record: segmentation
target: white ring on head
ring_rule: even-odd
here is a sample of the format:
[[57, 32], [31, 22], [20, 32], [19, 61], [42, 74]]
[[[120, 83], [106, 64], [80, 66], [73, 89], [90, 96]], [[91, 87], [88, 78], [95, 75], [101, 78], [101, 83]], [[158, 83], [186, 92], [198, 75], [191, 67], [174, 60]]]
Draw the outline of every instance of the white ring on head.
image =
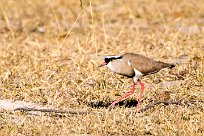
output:
[[109, 58], [107, 59], [112, 58], [117, 59], [122, 57], [120, 56], [107, 56], [104, 58]]

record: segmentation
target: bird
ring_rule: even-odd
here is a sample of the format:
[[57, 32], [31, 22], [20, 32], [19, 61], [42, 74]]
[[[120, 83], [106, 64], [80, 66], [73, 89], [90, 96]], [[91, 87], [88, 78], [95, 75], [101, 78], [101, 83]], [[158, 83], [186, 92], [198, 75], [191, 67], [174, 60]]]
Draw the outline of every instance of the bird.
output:
[[176, 66], [173, 64], [166, 63], [159, 61], [154, 60], [139, 54], [131, 53], [126, 53], [122, 55], [115, 55], [105, 56], [104, 58], [104, 62], [99, 66], [102, 67], [106, 66], [107, 67], [114, 72], [120, 75], [130, 78], [134, 79], [133, 80], [132, 90], [116, 100], [108, 107], [111, 108], [116, 104], [122, 100], [126, 98], [127, 98], [134, 93], [135, 88], [136, 84], [138, 84], [139, 83], [141, 87], [141, 91], [140, 92], [139, 97], [136, 108], [139, 109], [140, 104], [142, 100], [142, 96], [144, 91], [144, 83], [141, 82], [141, 78], [147, 75], [151, 74], [156, 73], [161, 70], [165, 68], [172, 68]]

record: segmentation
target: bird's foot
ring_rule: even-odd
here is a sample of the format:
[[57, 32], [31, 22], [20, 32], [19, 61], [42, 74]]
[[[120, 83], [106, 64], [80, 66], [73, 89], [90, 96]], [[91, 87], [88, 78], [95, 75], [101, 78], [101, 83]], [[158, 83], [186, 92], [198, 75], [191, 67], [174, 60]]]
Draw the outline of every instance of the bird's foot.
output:
[[114, 107], [116, 103], [114, 102], [107, 108], [110, 110]]
[[136, 107], [136, 110], [139, 111], [140, 105], [140, 103], [138, 103]]
[[140, 98], [139, 97], [138, 102], [136, 106], [136, 111], [139, 112], [140, 111], [141, 101], [142, 103], [142, 98]]

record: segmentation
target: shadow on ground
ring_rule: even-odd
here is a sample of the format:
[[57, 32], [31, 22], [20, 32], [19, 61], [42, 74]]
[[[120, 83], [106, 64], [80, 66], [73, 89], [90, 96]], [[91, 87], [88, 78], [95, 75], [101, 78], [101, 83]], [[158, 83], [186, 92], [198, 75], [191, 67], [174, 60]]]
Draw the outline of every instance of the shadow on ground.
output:
[[[108, 108], [111, 104], [112, 102], [108, 100], [101, 100], [97, 101], [94, 101], [86, 102], [86, 106], [87, 105], [93, 108]], [[133, 99], [125, 99], [127, 100], [123, 100], [116, 104], [115, 106], [127, 107], [128, 108], [132, 107], [136, 107], [136, 106], [138, 102], [137, 100]]]

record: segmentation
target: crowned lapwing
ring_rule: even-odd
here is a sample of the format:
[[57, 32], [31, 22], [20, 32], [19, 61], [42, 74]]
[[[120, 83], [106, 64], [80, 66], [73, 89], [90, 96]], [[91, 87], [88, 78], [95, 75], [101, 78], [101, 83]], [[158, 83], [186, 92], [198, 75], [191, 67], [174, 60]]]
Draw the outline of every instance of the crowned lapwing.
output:
[[132, 94], [134, 93], [135, 87], [136, 84], [139, 83], [141, 87], [141, 89], [137, 105], [137, 108], [139, 108], [139, 106], [142, 100], [142, 95], [144, 91], [144, 85], [140, 80], [143, 76], [158, 72], [159, 71], [162, 69], [167, 68], [171, 68], [176, 67], [172, 64], [164, 63], [165, 62], [156, 61], [141, 55], [132, 53], [125, 53], [125, 54], [118, 56], [106, 56], [104, 59], [104, 63], [100, 65], [100, 67], [105, 66], [106, 66], [116, 73], [127, 77], [129, 78], [133, 78], [133, 86], [131, 91], [118, 99], [112, 103], [109, 107], [110, 108], [123, 99], [127, 98], [128, 97]]

